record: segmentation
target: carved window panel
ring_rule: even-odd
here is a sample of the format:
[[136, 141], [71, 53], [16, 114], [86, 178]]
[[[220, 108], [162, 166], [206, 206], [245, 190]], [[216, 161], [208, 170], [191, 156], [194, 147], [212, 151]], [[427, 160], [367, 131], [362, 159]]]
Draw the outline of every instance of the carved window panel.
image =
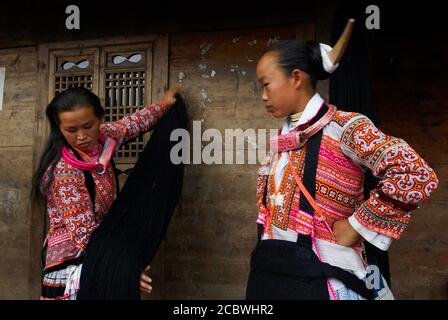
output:
[[[105, 74], [105, 120], [106, 122], [119, 120], [124, 116], [132, 114], [143, 106], [145, 101], [145, 79], [146, 75], [145, 71], [136, 71], [134, 72], [109, 72]], [[137, 153], [143, 150], [144, 145], [143, 136], [139, 136], [135, 140], [121, 147], [116, 157], [127, 158], [135, 158], [139, 155]]]
[[[106, 122], [114, 121], [118, 120], [139, 110], [150, 103], [151, 81], [152, 45], [138, 46], [124, 48], [119, 46], [114, 47], [104, 48], [102, 58], [104, 69], [101, 73], [102, 79], [100, 84], [104, 96], [105, 118]], [[123, 164], [134, 163], [137, 159], [139, 154], [143, 149], [149, 134], [137, 136], [119, 149], [115, 158], [116, 164]]]
[[67, 89], [74, 87], [84, 87], [97, 93], [98, 83], [98, 69], [99, 51], [95, 48], [90, 49], [70, 50], [62, 50], [52, 51], [50, 54], [50, 98]]
[[76, 87], [84, 87], [90, 90], [92, 90], [92, 85], [93, 75], [91, 74], [87, 74], [83, 75], [59, 75], [55, 77], [55, 92], [56, 94], [61, 92], [69, 88]]
[[90, 71], [91, 73], [93, 70], [93, 56], [76, 56], [72, 57], [57, 57], [57, 61], [56, 70], [59, 73], [86, 72]]
[[111, 69], [114, 68], [127, 68], [146, 67], [146, 51], [140, 51], [134, 50], [136, 51], [132, 51], [112, 52], [107, 55], [107, 68]]

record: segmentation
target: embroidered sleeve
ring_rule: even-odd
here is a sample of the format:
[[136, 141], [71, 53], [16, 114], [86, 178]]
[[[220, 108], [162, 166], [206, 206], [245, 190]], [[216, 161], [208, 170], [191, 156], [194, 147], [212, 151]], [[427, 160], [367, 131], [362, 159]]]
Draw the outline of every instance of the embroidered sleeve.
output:
[[348, 218], [348, 220], [351, 225], [363, 238], [365, 240], [372, 244], [378, 248], [384, 251], [388, 250], [393, 240], [393, 238], [377, 232], [370, 230], [359, 223], [356, 219], [354, 215], [353, 215]]
[[130, 115], [124, 117], [118, 121], [102, 124], [99, 130], [105, 134], [105, 135], [114, 139], [118, 139], [123, 137], [124, 141], [131, 139], [137, 136], [141, 133], [145, 132], [151, 129], [162, 116], [166, 113], [168, 109], [166, 105], [158, 102], [143, 108]]
[[77, 249], [82, 250], [84, 249], [92, 232], [97, 226], [93, 212], [90, 197], [81, 176], [77, 176], [74, 171], [73, 174], [56, 176], [53, 182], [52, 189], [52, 195], [55, 208], [59, 213], [63, 220], [67, 230], [70, 234], [72, 240]]
[[359, 114], [344, 125], [341, 140], [342, 151], [355, 162], [370, 169], [374, 175], [380, 179], [378, 186], [372, 191], [369, 198], [355, 211], [354, 216], [359, 223], [370, 230], [389, 236], [395, 239], [399, 239], [410, 220], [412, 211], [435, 190], [438, 184], [437, 176], [433, 170], [404, 140], [387, 135], [382, 132], [365, 116]]

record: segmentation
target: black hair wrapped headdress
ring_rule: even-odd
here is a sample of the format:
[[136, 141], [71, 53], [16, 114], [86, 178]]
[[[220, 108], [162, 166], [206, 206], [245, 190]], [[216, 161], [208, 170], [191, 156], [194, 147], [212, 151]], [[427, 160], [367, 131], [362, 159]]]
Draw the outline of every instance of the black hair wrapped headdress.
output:
[[159, 120], [150, 139], [129, 176], [123, 188], [99, 227], [93, 232], [86, 248], [80, 280], [80, 289], [77, 296], [77, 300], [96, 299], [140, 299], [139, 282], [140, 276], [145, 267], [150, 263], [166, 233], [171, 217], [181, 193], [183, 176], [183, 164], [174, 165], [170, 159], [170, 152], [176, 142], [170, 140], [170, 135], [173, 130], [179, 128], [186, 129], [187, 121], [186, 109], [183, 100], [179, 96], [177, 102], [164, 117]]

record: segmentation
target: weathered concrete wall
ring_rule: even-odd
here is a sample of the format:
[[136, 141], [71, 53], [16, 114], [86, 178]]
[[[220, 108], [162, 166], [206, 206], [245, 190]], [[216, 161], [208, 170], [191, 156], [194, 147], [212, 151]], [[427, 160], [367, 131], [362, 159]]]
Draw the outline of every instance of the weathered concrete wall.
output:
[[36, 86], [37, 58], [35, 48], [24, 48], [11, 50], [0, 50], [0, 66], [6, 68], [3, 109], [0, 113], [0, 299], [25, 299], [29, 297], [29, 290], [28, 275], [30, 259], [29, 247], [30, 243], [30, 215], [29, 204], [30, 182], [32, 174], [34, 113], [37, 96]]

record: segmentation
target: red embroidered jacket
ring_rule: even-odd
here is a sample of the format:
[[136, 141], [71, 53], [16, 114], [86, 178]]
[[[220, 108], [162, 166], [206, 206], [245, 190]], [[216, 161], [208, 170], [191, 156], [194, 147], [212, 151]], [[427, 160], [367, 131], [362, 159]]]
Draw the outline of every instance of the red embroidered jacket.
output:
[[[107, 167], [105, 173], [100, 174], [92, 170], [92, 174], [96, 189], [95, 206], [95, 213], [93, 213], [91, 200], [86, 186], [83, 172], [67, 163], [61, 158], [55, 167], [53, 180], [50, 185], [47, 200], [47, 210], [49, 218], [49, 230], [47, 236], [47, 252], [45, 269], [55, 266], [78, 256], [84, 249], [89, 239], [90, 234], [96, 229], [108, 211], [116, 195], [116, 186], [114, 172], [110, 163]], [[150, 106], [144, 108], [115, 122], [102, 124], [99, 131], [107, 136], [116, 139], [123, 137], [125, 141], [135, 137], [151, 128], [167, 111], [167, 107], [159, 103], [155, 103]]]
[[[292, 230], [304, 234], [309, 234], [314, 225], [316, 237], [335, 243], [336, 240], [323, 221], [331, 227], [335, 221], [353, 216], [361, 225], [370, 230], [398, 240], [411, 219], [411, 211], [417, 208], [436, 188], [439, 182], [434, 171], [404, 140], [387, 135], [380, 131], [366, 116], [356, 113], [338, 111], [336, 116], [324, 129], [319, 155], [316, 179], [316, 202], [322, 210], [324, 217], [319, 217], [321, 221], [314, 219], [307, 213], [299, 210], [300, 193], [293, 178], [292, 169], [297, 170], [299, 176], [303, 176], [304, 158], [306, 147], [291, 152], [290, 161], [293, 165], [286, 168], [280, 185], [276, 189], [273, 174], [276, 170], [277, 160], [268, 157], [258, 173], [257, 195], [259, 210], [257, 222], [265, 225], [265, 232], [269, 232], [270, 228], [274, 226], [282, 230]], [[374, 176], [380, 179], [378, 186], [372, 191], [369, 199], [363, 201], [363, 182], [365, 170], [371, 170]], [[267, 190], [266, 207], [262, 201], [265, 188]], [[273, 201], [280, 193], [282, 201]]]

